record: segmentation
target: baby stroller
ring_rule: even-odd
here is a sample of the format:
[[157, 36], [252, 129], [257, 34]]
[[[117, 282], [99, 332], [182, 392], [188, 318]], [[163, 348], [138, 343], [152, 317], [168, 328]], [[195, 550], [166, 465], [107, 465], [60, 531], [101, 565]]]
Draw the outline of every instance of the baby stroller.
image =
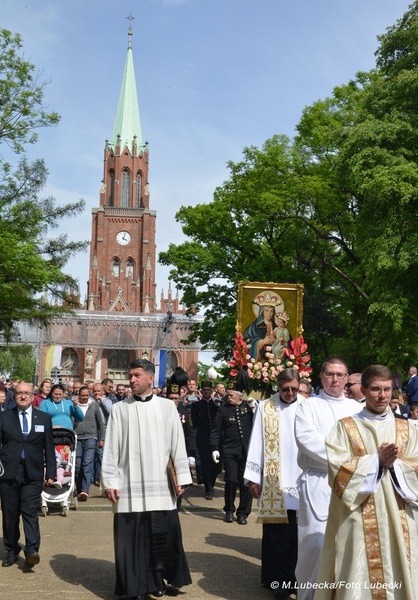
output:
[[77, 496], [75, 490], [76, 445], [77, 443], [77, 437], [73, 430], [62, 428], [53, 428], [53, 434], [55, 451], [57, 462], [57, 480], [52, 487], [45, 487], [41, 495], [41, 505], [40, 509], [43, 516], [46, 516], [48, 512], [48, 504], [59, 504], [61, 507], [61, 516], [67, 516], [70, 506], [76, 510], [78, 506]]

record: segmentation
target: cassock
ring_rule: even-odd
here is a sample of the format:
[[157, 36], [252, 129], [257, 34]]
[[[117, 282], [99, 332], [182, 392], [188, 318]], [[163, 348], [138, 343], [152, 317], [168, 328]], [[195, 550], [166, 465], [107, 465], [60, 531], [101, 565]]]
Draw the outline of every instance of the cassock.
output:
[[300, 472], [297, 462], [297, 449], [294, 433], [294, 422], [297, 409], [304, 399], [298, 395], [296, 400], [290, 404], [284, 402], [280, 399], [280, 395], [276, 394], [271, 398], [259, 403], [255, 413], [244, 475], [245, 481], [250, 481], [262, 486], [262, 494], [258, 504], [258, 515], [257, 522], [263, 523], [261, 584], [270, 588], [272, 582], [278, 582], [281, 590], [283, 583], [294, 585], [297, 554], [297, 521], [296, 516], [299, 505], [298, 492], [296, 482]]
[[298, 591], [298, 600], [312, 600], [315, 591], [305, 585], [316, 582], [325, 531], [331, 492], [328, 484], [327, 471], [326, 437], [338, 419], [358, 413], [362, 407], [354, 400], [342, 396], [338, 398], [329, 395], [323, 390], [318, 396], [307, 398], [298, 408], [295, 420], [295, 433], [298, 450], [298, 463], [302, 470], [298, 483], [300, 503], [298, 527], [298, 560], [296, 570], [296, 576], [298, 583], [301, 587]]
[[166, 467], [171, 456], [173, 460], [179, 485], [191, 484], [191, 479], [183, 432], [176, 406], [171, 400], [151, 395], [144, 401], [129, 398], [113, 405], [107, 427], [102, 466], [102, 478], [105, 489], [117, 489], [120, 493], [119, 501], [113, 505], [116, 578], [116, 594], [135, 597], [163, 589], [163, 579], [177, 588], [191, 583], [190, 575], [182, 544], [181, 532], [176, 505], [176, 498], [171, 494]]
[[[335, 589], [324, 588], [316, 591], [315, 600], [335, 599], [388, 600], [413, 600], [418, 598], [418, 537], [413, 513], [417, 509], [418, 487], [418, 430], [405, 420], [394, 418], [390, 411], [382, 415], [375, 415], [365, 408], [360, 414], [339, 421], [332, 430], [327, 440], [329, 471], [329, 483], [332, 489], [331, 502], [323, 552], [320, 565], [318, 583], [336, 583]], [[399, 444], [399, 453], [392, 469], [379, 468], [378, 450], [383, 442]]]

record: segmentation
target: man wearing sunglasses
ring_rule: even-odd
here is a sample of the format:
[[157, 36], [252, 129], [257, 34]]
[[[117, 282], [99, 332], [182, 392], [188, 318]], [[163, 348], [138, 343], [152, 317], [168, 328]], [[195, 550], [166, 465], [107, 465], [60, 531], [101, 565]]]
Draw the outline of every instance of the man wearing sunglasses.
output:
[[310, 586], [316, 582], [326, 526], [331, 491], [328, 484], [328, 471], [325, 439], [337, 420], [360, 412], [361, 406], [358, 402], [345, 396], [344, 391], [348, 376], [348, 366], [342, 358], [332, 357], [324, 362], [321, 369], [321, 382], [323, 388], [319, 395], [305, 400], [298, 408], [295, 420], [295, 433], [298, 450], [298, 463], [302, 470], [298, 483], [300, 505], [298, 527], [298, 561], [296, 569], [296, 577], [299, 585], [298, 600], [313, 600], [314, 590]]
[[364, 394], [362, 390], [361, 383], [361, 373], [353, 373], [348, 376], [347, 382], [344, 387], [345, 392], [347, 397], [355, 400], [360, 403], [365, 403], [365, 399]]
[[300, 379], [298, 371], [287, 367], [279, 375], [277, 379], [278, 393], [258, 405], [255, 415], [244, 477], [248, 482], [251, 495], [258, 501], [258, 522], [263, 523], [261, 563], [261, 582], [263, 586], [273, 589], [275, 598], [287, 598], [295, 586], [295, 569], [297, 558], [297, 527], [296, 516], [299, 505], [297, 479], [300, 474], [300, 469], [297, 464], [297, 449], [294, 433], [294, 422], [298, 406], [305, 400], [298, 394]]

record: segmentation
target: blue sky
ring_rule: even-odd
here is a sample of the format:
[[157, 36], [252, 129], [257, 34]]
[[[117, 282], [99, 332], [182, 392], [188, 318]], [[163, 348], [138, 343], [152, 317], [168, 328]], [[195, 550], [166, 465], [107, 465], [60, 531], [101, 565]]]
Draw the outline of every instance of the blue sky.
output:
[[[86, 200], [86, 210], [82, 216], [62, 224], [61, 230], [75, 239], [90, 239], [91, 209], [99, 204], [99, 188], [103, 173], [103, 152], [105, 139], [112, 137], [127, 48], [128, 14], [133, 14], [133, 49], [143, 137], [150, 143], [150, 208], [157, 210], [157, 245], [159, 251], [165, 250], [170, 242], [180, 243], [184, 238], [174, 216], [180, 206], [211, 201], [215, 188], [228, 178], [227, 161], [239, 161], [243, 147], [261, 144], [275, 133], [292, 135], [304, 107], [330, 94], [334, 86], [347, 82], [359, 70], [373, 68], [378, 35], [404, 14], [410, 2], [404, 0], [257, 0], [86, 0], [58, 1], [2, 0], [0, 7], [0, 26], [22, 34], [25, 54], [42, 72], [42, 79], [50, 81], [45, 98], [48, 105], [63, 116], [58, 128], [42, 130], [39, 143], [31, 150], [31, 155], [44, 158], [50, 174], [45, 195], [52, 195], [60, 202]], [[66, 270], [79, 279], [83, 299], [88, 277], [88, 256], [87, 252], [70, 260]], [[157, 266], [158, 295], [167, 288], [168, 268]]]

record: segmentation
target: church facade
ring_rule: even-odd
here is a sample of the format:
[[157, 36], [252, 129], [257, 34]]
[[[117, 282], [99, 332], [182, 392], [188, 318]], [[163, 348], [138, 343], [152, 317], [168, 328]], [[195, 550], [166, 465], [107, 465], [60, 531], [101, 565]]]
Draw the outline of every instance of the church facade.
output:
[[190, 334], [190, 327], [200, 317], [188, 317], [180, 307], [178, 295], [173, 297], [170, 284], [166, 298], [163, 293], [157, 301], [157, 283], [155, 278], [156, 256], [156, 212], [150, 208], [149, 166], [149, 149], [142, 137], [132, 49], [132, 31], [129, 27], [127, 55], [112, 141], [106, 140], [104, 152], [104, 170], [100, 190], [99, 206], [92, 209], [92, 222], [89, 267], [89, 277], [85, 305], [71, 315], [57, 319], [39, 333], [38, 380], [51, 376], [62, 381], [111, 378], [116, 382], [127, 382], [129, 362], [137, 357], [152, 360], [156, 365], [160, 382], [177, 366], [184, 368], [192, 378], [197, 376], [198, 344], [186, 345], [182, 343]]

